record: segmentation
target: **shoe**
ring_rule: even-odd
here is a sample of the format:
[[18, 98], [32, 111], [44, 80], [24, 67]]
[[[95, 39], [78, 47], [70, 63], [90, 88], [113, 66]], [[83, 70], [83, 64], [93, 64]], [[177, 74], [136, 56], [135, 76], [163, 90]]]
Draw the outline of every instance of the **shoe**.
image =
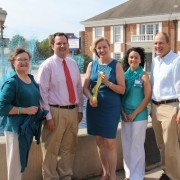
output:
[[160, 180], [170, 180], [170, 179], [164, 172], [159, 179]]

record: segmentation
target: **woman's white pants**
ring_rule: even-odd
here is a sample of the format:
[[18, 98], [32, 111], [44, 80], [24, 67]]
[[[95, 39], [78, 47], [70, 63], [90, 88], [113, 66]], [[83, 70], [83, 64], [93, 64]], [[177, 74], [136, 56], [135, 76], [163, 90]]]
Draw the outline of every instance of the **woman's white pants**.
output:
[[121, 135], [122, 143], [123, 157], [123, 161], [125, 173], [126, 178], [129, 178], [131, 180], [142, 180], [144, 179], [145, 171], [145, 156], [144, 145], [146, 133], [147, 123], [149, 121], [145, 120], [141, 120], [143, 121], [130, 122], [126, 122], [122, 121], [122, 126]]
[[19, 149], [18, 134], [13, 133], [8, 131], [4, 131], [4, 132], [6, 139], [6, 154], [7, 164], [8, 180], [21, 180], [22, 176], [21, 169], [20, 157], [19, 153]]

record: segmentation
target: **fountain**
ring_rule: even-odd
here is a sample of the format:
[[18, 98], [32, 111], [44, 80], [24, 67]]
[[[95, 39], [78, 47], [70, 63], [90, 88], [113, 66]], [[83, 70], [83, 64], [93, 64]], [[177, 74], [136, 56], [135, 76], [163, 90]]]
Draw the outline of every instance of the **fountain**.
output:
[[[39, 54], [37, 46], [37, 42], [35, 38], [30, 39], [32, 40], [27, 40], [23, 37], [19, 35], [15, 35], [7, 44], [6, 51], [5, 55], [3, 52], [3, 56], [0, 56], [0, 88], [7, 79], [13, 75], [14, 75], [14, 71], [11, 66], [9, 61], [8, 60], [9, 57], [14, 50], [19, 47], [22, 47], [29, 51], [32, 57], [31, 60], [30, 68], [30, 72], [35, 78], [37, 81], [37, 73], [39, 66], [43, 61], [44, 59], [43, 60], [40, 54]], [[80, 55], [72, 55], [74, 56], [70, 57], [76, 61], [78, 66], [81, 73], [83, 73], [84, 65], [84, 58]], [[84, 117], [79, 126], [81, 128], [82, 128], [86, 127], [85, 116], [85, 104], [84, 106]], [[1, 132], [0, 133], [2, 136]], [[1, 122], [1, 118], [0, 120]]]
[[18, 35], [15, 35], [8, 43], [6, 49], [6, 54], [3, 53], [1, 57], [0, 58], [0, 87], [1, 87], [3, 83], [4, 83], [6, 79], [14, 74], [14, 70], [12, 69], [9, 60], [8, 62], [8, 58], [15, 49], [19, 47], [22, 47], [28, 50], [32, 56], [31, 65], [36, 63], [36, 59], [37, 59], [35, 55], [37, 54], [36, 51], [36, 40], [34, 39], [29, 40], [31, 41], [26, 41], [22, 36]]
[[80, 72], [80, 73], [84, 73], [84, 58], [80, 55], [76, 55], [78, 56], [74, 56], [73, 60], [74, 58], [79, 68]]

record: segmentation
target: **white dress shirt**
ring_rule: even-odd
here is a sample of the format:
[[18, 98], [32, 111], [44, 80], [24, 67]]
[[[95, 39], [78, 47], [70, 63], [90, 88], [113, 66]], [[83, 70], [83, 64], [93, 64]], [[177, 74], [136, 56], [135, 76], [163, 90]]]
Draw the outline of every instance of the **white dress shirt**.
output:
[[153, 61], [152, 62], [151, 73], [152, 93], [152, 99], [156, 101], [159, 101], [173, 99], [177, 99], [177, 97], [180, 101], [180, 56], [172, 51], [170, 51], [165, 57], [161, 58], [159, 56], [155, 57]]

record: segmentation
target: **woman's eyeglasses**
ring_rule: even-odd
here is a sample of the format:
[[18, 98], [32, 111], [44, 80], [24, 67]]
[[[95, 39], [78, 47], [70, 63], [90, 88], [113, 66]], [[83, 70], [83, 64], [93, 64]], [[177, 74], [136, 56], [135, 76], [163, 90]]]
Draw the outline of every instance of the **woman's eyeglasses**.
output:
[[15, 61], [20, 62], [29, 62], [31, 60], [27, 59], [15, 59]]

